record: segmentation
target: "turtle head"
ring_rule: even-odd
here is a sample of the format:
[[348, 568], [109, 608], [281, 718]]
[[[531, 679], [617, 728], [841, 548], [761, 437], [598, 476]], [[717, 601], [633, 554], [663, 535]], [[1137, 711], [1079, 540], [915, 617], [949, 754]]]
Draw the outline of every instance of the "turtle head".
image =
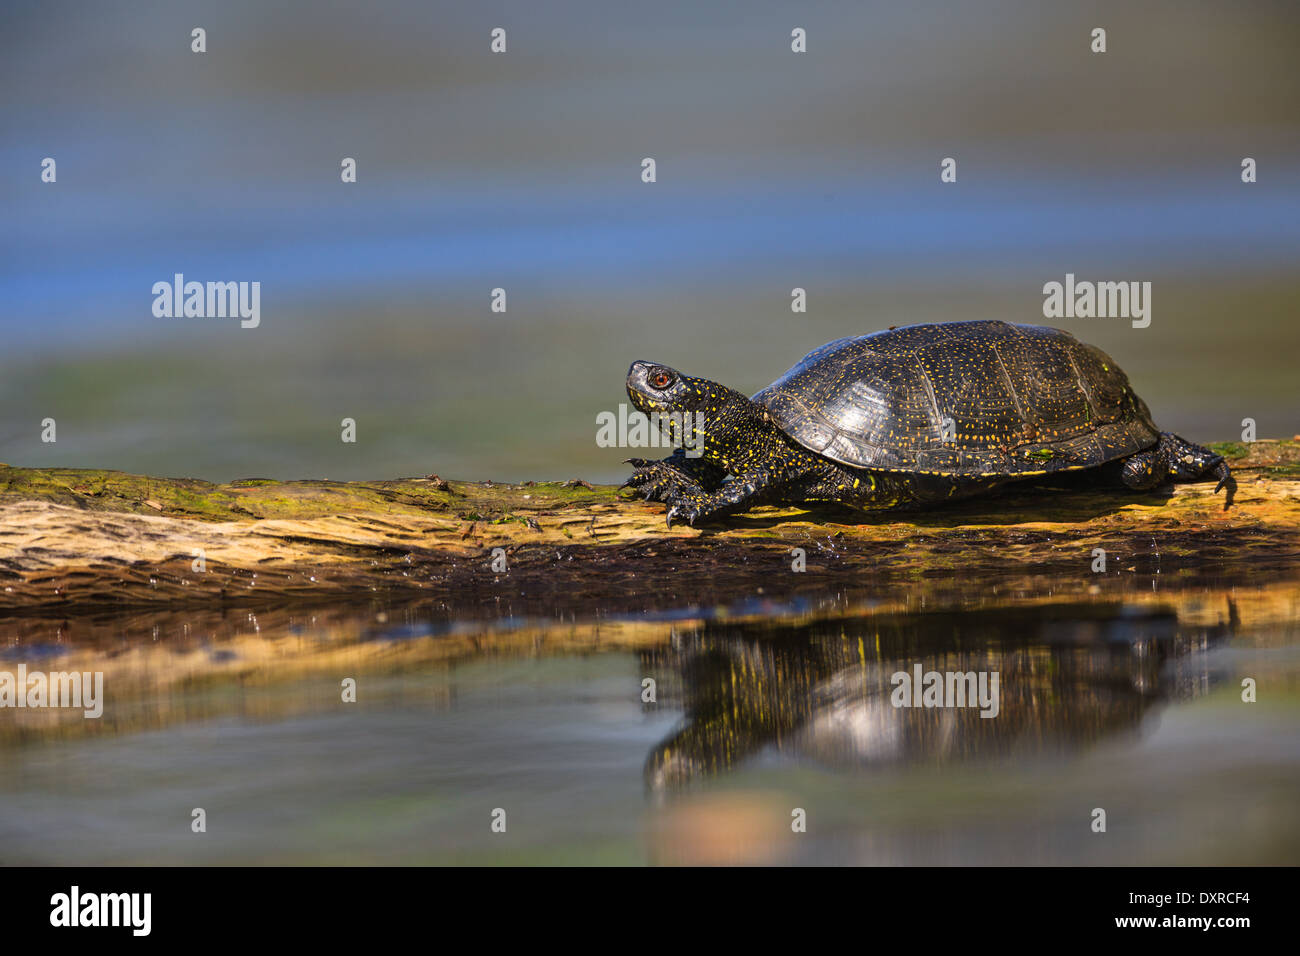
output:
[[634, 406], [647, 416], [656, 413], [663, 416], [675, 413], [681, 415], [693, 413], [703, 416], [703, 421], [708, 422], [725, 411], [736, 397], [748, 402], [744, 397], [713, 381], [688, 376], [668, 366], [646, 361], [635, 361], [630, 367], [627, 379], [627, 392]]
[[627, 379], [627, 393], [637, 410], [672, 429], [682, 427], [683, 442], [702, 441], [702, 453], [711, 459], [719, 456], [737, 428], [756, 419], [758, 408], [749, 398], [714, 381], [688, 376], [668, 366], [646, 361], [635, 361], [630, 367]]

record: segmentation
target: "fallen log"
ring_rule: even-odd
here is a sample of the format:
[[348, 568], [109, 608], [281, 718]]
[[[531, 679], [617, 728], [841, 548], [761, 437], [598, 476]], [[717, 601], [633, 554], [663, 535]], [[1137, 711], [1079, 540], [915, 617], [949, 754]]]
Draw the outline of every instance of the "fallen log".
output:
[[362, 482], [243, 480], [224, 484], [87, 469], [35, 469], [0, 465], [0, 613], [66, 614], [100, 608], [283, 605], [287, 602], [433, 600], [450, 613], [494, 616], [640, 612], [692, 606], [714, 607], [744, 599], [778, 600], [888, 588], [921, 601], [954, 591], [1003, 596], [1051, 583], [1054, 593], [1132, 587], [1133, 575], [1182, 584], [1246, 582], [1293, 574], [1300, 565], [1300, 443], [1290, 439], [1214, 445], [1232, 464], [1239, 483], [1234, 505], [1226, 511], [1211, 482], [1179, 485], [1155, 494], [1136, 494], [1077, 482], [1050, 486], [1012, 486], [997, 494], [920, 512], [867, 514], [838, 506], [763, 508], [700, 528], [665, 526], [664, 507], [583, 482], [461, 482], [432, 477]]

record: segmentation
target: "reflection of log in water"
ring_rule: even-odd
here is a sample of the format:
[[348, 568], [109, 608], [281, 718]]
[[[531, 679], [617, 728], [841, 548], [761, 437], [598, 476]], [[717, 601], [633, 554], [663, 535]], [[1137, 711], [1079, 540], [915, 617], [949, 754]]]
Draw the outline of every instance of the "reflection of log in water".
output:
[[[307, 609], [180, 609], [61, 617], [0, 615], [0, 670], [103, 672], [107, 703], [102, 719], [86, 720], [74, 708], [0, 709], [0, 764], [9, 742], [132, 732], [224, 716], [269, 721], [299, 714], [337, 711], [341, 677], [413, 679], [412, 693], [436, 709], [450, 678], [426, 679], [475, 661], [538, 658], [610, 653], [639, 655], [655, 669], [636, 668], [629, 687], [629, 705], [640, 700], [640, 678], [649, 672], [660, 678], [662, 697], [683, 699], [679, 670], [690, 656], [683, 647], [701, 648], [702, 635], [723, 635], [714, 624], [698, 638], [683, 638], [704, 626], [703, 615], [686, 619], [628, 619], [463, 621], [430, 602], [331, 605]], [[1125, 612], [1142, 621], [1175, 607], [1181, 632], [1199, 626], [1212, 635], [1229, 622], [1227, 608], [1240, 609], [1239, 638], [1297, 631], [1300, 580], [1260, 588], [1206, 589], [1170, 587], [1138, 590], [1124, 599]], [[877, 660], [873, 634], [883, 632], [881, 649], [896, 659], [914, 652], [891, 644], [887, 635], [916, 613], [912, 591], [901, 588], [884, 597], [852, 602], [844, 591], [795, 606], [765, 605], [749, 627], [777, 637], [786, 657], [797, 653], [798, 635], [823, 634], [823, 644], [841, 642], [840, 634], [863, 634], [871, 661]], [[1030, 622], [1061, 615], [1058, 601], [990, 594], [985, 598], [1014, 630], [1017, 615]], [[1099, 595], [1070, 610], [1077, 631], [1090, 616], [1113, 620], [1116, 602]], [[840, 648], [840, 657], [803, 666], [819, 681], [851, 663], [861, 667], [855, 648]], [[1203, 680], [1196, 655], [1174, 658], [1172, 667], [1188, 667], [1191, 680]], [[993, 620], [967, 605], [962, 621]], [[759, 645], [748, 652], [755, 657], [774, 653]], [[935, 639], [974, 631], [945, 629]], [[1161, 676], [1161, 689], [1169, 688], [1170, 673]], [[730, 636], [740, 627], [733, 615]], [[941, 620], [933, 610], [924, 620]]]
[[[1154, 702], [1204, 693], [1211, 680], [1204, 655], [1195, 654], [1231, 631], [1235, 612], [1224, 626], [1186, 627], [1170, 609], [1113, 605], [1061, 605], [973, 612], [888, 616], [759, 629], [751, 625], [708, 624], [677, 636], [670, 646], [642, 652], [643, 665], [659, 686], [659, 704], [681, 701], [686, 724], [652, 751], [645, 770], [648, 788], [667, 792], [724, 772], [769, 751], [838, 768], [924, 762], [942, 764], [962, 760], [1067, 752], [1137, 727]], [[982, 717], [979, 702], [963, 707], [893, 706], [896, 672], [912, 675], [917, 664], [925, 672], [998, 675], [997, 716]]]

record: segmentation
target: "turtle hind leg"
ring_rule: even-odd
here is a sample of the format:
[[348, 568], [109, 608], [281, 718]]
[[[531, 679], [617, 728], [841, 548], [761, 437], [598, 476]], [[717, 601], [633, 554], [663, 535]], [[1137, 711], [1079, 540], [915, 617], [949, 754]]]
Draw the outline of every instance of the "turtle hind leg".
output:
[[1236, 487], [1236, 482], [1227, 463], [1220, 455], [1171, 433], [1161, 433], [1158, 444], [1123, 460], [1120, 479], [1129, 488], [1140, 491], [1151, 490], [1168, 481], [1183, 482], [1202, 480], [1208, 477], [1218, 477], [1215, 493], [1226, 488], [1225, 510], [1232, 504]]

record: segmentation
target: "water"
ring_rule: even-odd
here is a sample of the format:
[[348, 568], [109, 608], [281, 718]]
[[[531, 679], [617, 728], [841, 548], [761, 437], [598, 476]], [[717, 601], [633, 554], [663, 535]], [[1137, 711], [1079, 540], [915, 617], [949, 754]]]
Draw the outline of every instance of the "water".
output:
[[[104, 670], [107, 689], [104, 718], [92, 722], [64, 712], [9, 711], [0, 736], [0, 863], [448, 863], [1277, 864], [1294, 862], [1300, 846], [1300, 645], [1299, 580], [1249, 587], [1144, 588], [1085, 601], [1027, 594], [977, 610], [918, 606], [905, 594], [844, 593], [751, 614], [492, 619], [428, 605], [317, 608], [307, 611], [142, 614], [77, 620], [8, 619], [0, 623], [1, 668]], [[976, 708], [896, 708], [887, 701], [894, 672], [998, 672], [998, 713], [985, 719]], [[1257, 681], [1259, 702], [1241, 702], [1244, 677]], [[357, 680], [357, 702], [341, 701], [341, 680]], [[190, 832], [195, 807], [206, 810], [207, 833]], [[1090, 830], [1095, 808], [1107, 811], [1106, 833]], [[796, 808], [806, 812], [807, 832], [790, 830]], [[506, 833], [490, 829], [497, 810], [505, 810]], [[654, 680], [655, 702], [641, 700], [645, 679]]]
[[[1032, 2], [801, 4], [810, 52], [790, 54], [791, 11], [785, 3], [659, 2], [651, 9], [594, 2], [500, 4], [513, 44], [504, 57], [487, 53], [489, 22], [460, 4], [384, 0], [370, 16], [319, 4], [101, 2], [93, 7], [12, 0], [0, 13], [0, 105], [5, 130], [0, 157], [0, 461], [21, 465], [106, 467], [165, 476], [365, 479], [435, 473], [472, 480], [621, 479], [622, 457], [595, 446], [596, 414], [618, 408], [629, 362], [649, 357], [753, 394], [821, 343], [905, 323], [985, 319], [1042, 323], [1043, 284], [1065, 277], [1152, 282], [1152, 326], [1136, 330], [1123, 320], [1061, 320], [1062, 326], [1113, 354], [1164, 427], [1202, 442], [1237, 438], [1246, 416], [1269, 438], [1297, 433], [1293, 357], [1300, 348], [1293, 267], [1300, 255], [1300, 89], [1294, 64], [1300, 21], [1291, 5], [1255, 5], [1247, 16], [1170, 1], [1107, 10], [1113, 49], [1094, 57], [1077, 17]], [[153, 317], [151, 285], [180, 272], [194, 280], [262, 282], [262, 324]], [[190, 53], [189, 29], [207, 21], [209, 53]], [[958, 159], [958, 183], [938, 182], [939, 160]], [[358, 183], [339, 182], [341, 157], [358, 159]], [[42, 157], [59, 161], [57, 184], [39, 181]], [[1258, 159], [1258, 182], [1241, 183], [1239, 161]], [[639, 181], [645, 155], [660, 163], [655, 185]], [[508, 312], [489, 312], [490, 290], [507, 289]], [[808, 290], [808, 313], [790, 312], [792, 288]], [[357, 421], [357, 443], [338, 441], [343, 417]], [[42, 441], [44, 419], [58, 421], [58, 443]]]

